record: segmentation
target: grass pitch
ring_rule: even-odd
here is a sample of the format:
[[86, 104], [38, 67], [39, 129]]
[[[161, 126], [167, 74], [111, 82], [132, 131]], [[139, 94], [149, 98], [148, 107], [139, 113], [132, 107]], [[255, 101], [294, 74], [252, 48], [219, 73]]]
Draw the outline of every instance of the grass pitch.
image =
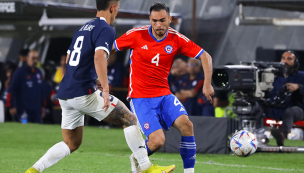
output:
[[[83, 142], [81, 146], [78, 150], [43, 172], [46, 173], [130, 173], [130, 165], [128, 157], [131, 153], [126, 143], [122, 129], [104, 129], [93, 127], [84, 127], [84, 133]], [[60, 125], [16, 124], [18, 123], [5, 123], [0, 125], [0, 173], [24, 173], [30, 167], [52, 146], [56, 143], [62, 141]], [[247, 158], [240, 158], [233, 155], [197, 154], [195, 173], [253, 173], [268, 172], [272, 173], [299, 172], [304, 173], [304, 154], [298, 153], [256, 153]], [[183, 164], [181, 159], [179, 153], [174, 154], [162, 153], [157, 152], [150, 157], [153, 164], [165, 165], [176, 164], [175, 173], [183, 173]], [[292, 141], [286, 140], [286, 146], [304, 146], [304, 141]], [[275, 146], [275, 141], [271, 140], [270, 144]]]

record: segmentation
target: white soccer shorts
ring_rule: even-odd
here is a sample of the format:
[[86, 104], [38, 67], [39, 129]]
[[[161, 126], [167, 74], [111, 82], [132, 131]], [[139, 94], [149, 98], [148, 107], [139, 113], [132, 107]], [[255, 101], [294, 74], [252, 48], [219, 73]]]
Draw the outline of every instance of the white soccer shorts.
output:
[[58, 99], [61, 106], [62, 112], [62, 117], [61, 128], [64, 129], [68, 129], [72, 130], [78, 127], [83, 126], [84, 126], [84, 116], [85, 114], [90, 116], [98, 120], [99, 121], [101, 121], [108, 116], [118, 103], [118, 99], [110, 94], [110, 106], [106, 113], [102, 108], [104, 105], [104, 100], [102, 96], [101, 95], [101, 91], [97, 90], [92, 94], [65, 100]]

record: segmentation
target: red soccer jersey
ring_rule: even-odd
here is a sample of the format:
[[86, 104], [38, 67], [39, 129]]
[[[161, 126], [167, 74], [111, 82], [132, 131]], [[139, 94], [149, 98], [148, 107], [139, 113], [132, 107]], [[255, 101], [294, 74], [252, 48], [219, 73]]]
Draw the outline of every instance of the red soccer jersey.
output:
[[128, 98], [146, 98], [157, 97], [171, 94], [167, 78], [169, 74], [174, 58], [178, 54], [182, 54], [189, 57], [198, 58], [204, 51], [204, 50], [186, 37], [173, 29], [169, 28], [164, 39], [158, 40], [153, 36], [150, 25], [132, 29], [127, 32], [115, 41], [114, 44], [117, 51], [123, 51], [121, 50], [131, 49], [130, 54], [131, 63], [130, 66], [129, 89]]

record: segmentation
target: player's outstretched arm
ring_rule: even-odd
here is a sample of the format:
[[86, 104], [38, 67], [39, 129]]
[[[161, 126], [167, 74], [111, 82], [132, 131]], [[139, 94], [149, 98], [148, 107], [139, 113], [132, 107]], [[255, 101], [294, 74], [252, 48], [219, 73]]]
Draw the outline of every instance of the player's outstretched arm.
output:
[[116, 53], [117, 51], [114, 44], [113, 43], [112, 49], [110, 53], [110, 55], [112, 55]]
[[214, 95], [214, 90], [211, 84], [212, 72], [213, 72], [212, 59], [210, 55], [205, 51], [204, 52], [200, 57], [199, 57], [201, 61], [204, 72], [204, 76], [205, 80], [204, 79], [203, 93], [207, 98], [210, 102], [211, 104], [212, 102], [212, 97], [210, 97]]
[[96, 72], [98, 76], [100, 82], [103, 89], [102, 94], [103, 99], [104, 97], [104, 105], [103, 109], [105, 109], [105, 113], [106, 112], [110, 105], [109, 94], [109, 88], [107, 74], [107, 53], [103, 50], [98, 50], [95, 52], [94, 61]]
[[68, 53], [66, 59], [66, 64], [68, 64], [69, 58], [70, 55]]

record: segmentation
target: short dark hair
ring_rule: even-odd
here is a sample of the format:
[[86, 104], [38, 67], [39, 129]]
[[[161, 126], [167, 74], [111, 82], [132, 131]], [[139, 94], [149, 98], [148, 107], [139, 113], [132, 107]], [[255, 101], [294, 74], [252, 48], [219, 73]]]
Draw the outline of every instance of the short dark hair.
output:
[[160, 12], [158, 11], [165, 10], [170, 16], [170, 9], [165, 3], [157, 2], [153, 4], [150, 8], [150, 15], [152, 11], [155, 11]]
[[100, 11], [102, 10], [103, 11], [107, 10], [110, 6], [110, 2], [115, 1], [121, 1], [119, 0], [96, 0], [96, 2], [97, 10]]
[[21, 49], [19, 52], [19, 56], [28, 56], [29, 52], [29, 49]]

